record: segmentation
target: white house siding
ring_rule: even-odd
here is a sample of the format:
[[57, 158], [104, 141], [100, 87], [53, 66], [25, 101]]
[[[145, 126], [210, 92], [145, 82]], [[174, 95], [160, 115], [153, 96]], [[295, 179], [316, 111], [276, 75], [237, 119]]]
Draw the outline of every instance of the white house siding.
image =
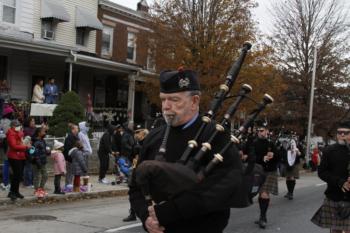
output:
[[20, 26], [20, 30], [24, 32], [33, 33], [33, 1], [35, 0], [20, 0], [20, 20], [19, 24]]
[[[49, 41], [56, 44], [79, 48], [81, 50], [86, 51], [91, 53], [95, 53], [96, 35], [96, 31], [90, 31], [89, 36], [88, 42], [86, 47], [76, 45], [76, 27], [75, 29], [76, 6], [84, 7], [90, 12], [97, 16], [97, 12], [98, 6], [97, 0], [55, 0], [64, 6], [70, 16], [70, 21], [66, 22], [58, 23], [56, 31], [55, 41]], [[40, 41], [45, 39], [41, 39], [41, 18], [40, 20], [41, 12], [41, 0], [34, 0], [34, 15], [33, 20], [34, 38]]]

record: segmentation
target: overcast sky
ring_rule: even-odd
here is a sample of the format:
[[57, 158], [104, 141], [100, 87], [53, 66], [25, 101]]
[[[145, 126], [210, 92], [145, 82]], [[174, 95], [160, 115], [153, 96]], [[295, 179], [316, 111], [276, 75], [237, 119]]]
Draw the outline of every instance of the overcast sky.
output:
[[[255, 17], [255, 18], [257, 22], [258, 20], [260, 29], [265, 33], [268, 33], [270, 28], [271, 28], [272, 23], [271, 22], [271, 17], [268, 11], [268, 7], [269, 7], [271, 1], [276, 1], [274, 0], [257, 0], [258, 4], [259, 2], [259, 7], [256, 8], [253, 13]], [[111, 0], [111, 1], [116, 3], [130, 8], [136, 10], [137, 2], [138, 4], [139, 0]], [[151, 0], [147, 0], [148, 4], [151, 5], [153, 1]]]
[[[281, 0], [256, 0], [256, 2], [260, 5], [256, 8], [255, 8], [253, 13], [255, 20], [259, 23], [259, 27], [262, 32], [266, 34], [267, 34], [271, 33], [272, 27], [272, 17], [270, 13], [269, 9], [272, 3], [276, 1], [283, 1]], [[137, 2], [138, 4], [139, 0], [110, 0], [112, 1], [119, 4], [130, 8], [136, 10]], [[349, 12], [350, 10], [350, 1], [348, 0], [338, 0], [344, 2]], [[153, 1], [154, 0], [147, 0], [148, 4], [151, 5]]]

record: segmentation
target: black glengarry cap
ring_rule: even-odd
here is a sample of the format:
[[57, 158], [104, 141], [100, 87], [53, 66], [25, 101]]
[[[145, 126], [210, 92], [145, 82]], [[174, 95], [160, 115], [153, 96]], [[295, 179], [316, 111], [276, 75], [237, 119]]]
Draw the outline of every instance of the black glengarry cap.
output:
[[176, 71], [167, 70], [160, 73], [160, 92], [165, 93], [174, 93], [178, 92], [200, 90], [200, 87], [196, 72], [195, 72], [191, 70], [186, 70], [180, 69]]
[[350, 130], [350, 120], [344, 120], [346, 121], [339, 122], [337, 126], [337, 128], [349, 128]]

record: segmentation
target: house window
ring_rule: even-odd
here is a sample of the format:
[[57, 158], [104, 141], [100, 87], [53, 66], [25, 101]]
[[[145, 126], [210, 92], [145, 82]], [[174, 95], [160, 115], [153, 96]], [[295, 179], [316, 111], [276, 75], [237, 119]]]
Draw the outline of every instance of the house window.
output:
[[127, 59], [133, 62], [137, 61], [136, 60], [136, 37], [135, 33], [129, 32], [128, 35], [127, 52]]
[[55, 26], [54, 21], [50, 20], [42, 20], [42, 38], [45, 39], [50, 40], [54, 40], [55, 36]]
[[88, 30], [85, 29], [87, 28], [77, 28], [76, 31], [76, 44], [79, 45], [85, 46], [87, 45], [88, 35]]
[[2, 6], [2, 21], [5, 22], [14, 24], [15, 23], [16, 7], [16, 0], [4, 0]]
[[101, 55], [108, 56], [112, 56], [113, 46], [113, 28], [105, 26], [104, 27], [102, 33], [102, 42]]
[[147, 64], [147, 69], [151, 71], [155, 71], [156, 67], [155, 60], [155, 55], [153, 51], [151, 50], [153, 49], [148, 49]]

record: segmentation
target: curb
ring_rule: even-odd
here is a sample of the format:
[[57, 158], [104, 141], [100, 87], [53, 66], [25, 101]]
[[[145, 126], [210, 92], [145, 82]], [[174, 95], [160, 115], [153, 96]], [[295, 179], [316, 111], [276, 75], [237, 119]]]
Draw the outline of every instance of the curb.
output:
[[99, 191], [95, 191], [83, 193], [71, 193], [64, 195], [60, 195], [52, 194], [42, 199], [39, 199], [35, 197], [26, 197], [23, 199], [17, 199], [16, 201], [12, 201], [9, 199], [0, 201], [0, 209], [8, 208], [13, 207], [23, 207], [32, 206], [40, 204], [47, 204], [60, 203], [77, 201], [87, 199], [93, 199], [111, 197], [125, 196], [128, 195], [128, 188], [124, 188], [126, 189], [113, 190]]

